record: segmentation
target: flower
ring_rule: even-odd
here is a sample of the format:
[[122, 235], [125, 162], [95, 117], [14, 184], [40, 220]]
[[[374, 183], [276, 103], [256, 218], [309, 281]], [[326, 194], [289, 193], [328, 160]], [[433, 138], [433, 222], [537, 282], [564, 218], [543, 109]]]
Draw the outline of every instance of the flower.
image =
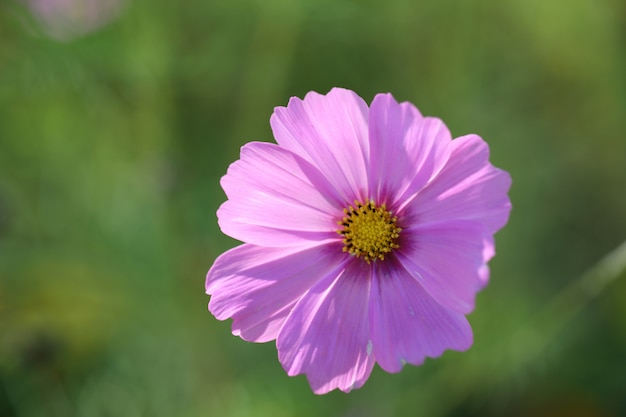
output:
[[116, 18], [120, 13], [123, 6], [124, 0], [22, 0], [30, 9], [34, 17], [40, 22], [42, 30], [49, 36], [61, 41], [68, 41], [90, 33], [104, 26]]
[[345, 392], [363, 386], [376, 362], [386, 372], [399, 372], [405, 363], [419, 365], [428, 357], [438, 357], [447, 349], [465, 351], [473, 342], [472, 330], [465, 316], [473, 310], [476, 293], [486, 285], [489, 275], [487, 263], [495, 254], [493, 234], [506, 224], [511, 207], [507, 194], [511, 181], [507, 173], [490, 165], [488, 146], [477, 134], [453, 139], [441, 119], [423, 116], [411, 103], [399, 103], [389, 94], [377, 94], [370, 107], [351, 90], [335, 88], [326, 95], [310, 92], [303, 100], [293, 97], [287, 107], [276, 107], [270, 121], [277, 144], [255, 142], [242, 146], [240, 159], [232, 164], [220, 182], [228, 198], [217, 213], [222, 232], [245, 243], [220, 255], [207, 274], [206, 291], [211, 296], [209, 309], [218, 320], [233, 319], [232, 332], [246, 341], [261, 342], [276, 340], [279, 359], [289, 376], [305, 373], [314, 392], [321, 394], [337, 388]]

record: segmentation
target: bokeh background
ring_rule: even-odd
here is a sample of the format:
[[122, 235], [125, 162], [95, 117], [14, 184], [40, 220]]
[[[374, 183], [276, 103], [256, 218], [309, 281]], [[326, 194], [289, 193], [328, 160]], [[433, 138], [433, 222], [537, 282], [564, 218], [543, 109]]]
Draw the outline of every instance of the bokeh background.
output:
[[[503, 0], [433, 1], [241, 0], [223, 1], [107, 0], [1, 0], [0, 9], [0, 416], [273, 416], [626, 416], [626, 279], [624, 250], [596, 268], [597, 263], [626, 240], [626, 3], [621, 0]], [[477, 132], [490, 144], [493, 164], [511, 172], [513, 212], [508, 226], [498, 234], [491, 284], [480, 294], [470, 319], [475, 331], [475, 345], [466, 353], [447, 352], [443, 357], [391, 376], [376, 368], [366, 386], [349, 394], [312, 395], [304, 376], [288, 378], [278, 362], [274, 343], [253, 345], [230, 335], [230, 322], [218, 322], [208, 312], [203, 277], [217, 255], [238, 243], [220, 234], [214, 213], [225, 197], [217, 183], [246, 141], [273, 139], [268, 121], [274, 107], [314, 89], [325, 94], [333, 86], [352, 88], [369, 102], [377, 92], [392, 92], [397, 99], [414, 102], [424, 114], [442, 117], [456, 136]]]

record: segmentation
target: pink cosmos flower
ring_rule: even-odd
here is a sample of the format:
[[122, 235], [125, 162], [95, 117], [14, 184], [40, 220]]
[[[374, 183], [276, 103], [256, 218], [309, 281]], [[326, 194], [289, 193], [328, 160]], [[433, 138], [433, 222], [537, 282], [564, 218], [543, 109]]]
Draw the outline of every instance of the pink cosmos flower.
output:
[[428, 357], [438, 357], [447, 349], [465, 351], [473, 342], [472, 330], [465, 316], [473, 310], [476, 293], [487, 284], [489, 273], [487, 262], [495, 255], [493, 234], [507, 222], [511, 206], [507, 194], [511, 181], [507, 173], [490, 165], [488, 146], [477, 134], [453, 139], [441, 119], [423, 116], [411, 103], [397, 103], [391, 94], [377, 94], [370, 107], [353, 91], [335, 88], [325, 95], [310, 92], [304, 99], [292, 98], [287, 107], [277, 107], [270, 121], [277, 144], [253, 142], [241, 148], [241, 158], [230, 166], [221, 183], [228, 199], [216, 212], [222, 232], [245, 243], [219, 256], [207, 274], [206, 291], [212, 296], [208, 307], [218, 320], [233, 318], [232, 333], [252, 343], [276, 340], [279, 359], [289, 376], [305, 373], [314, 392], [321, 394], [337, 388], [346, 392], [364, 385], [375, 363], [388, 372], [399, 372], [405, 363], [419, 365]]
[[92, 32], [104, 26], [118, 16], [124, 4], [124, 0], [22, 0], [30, 9], [35, 18], [39, 19], [43, 31], [52, 38], [63, 41], [68, 41]]

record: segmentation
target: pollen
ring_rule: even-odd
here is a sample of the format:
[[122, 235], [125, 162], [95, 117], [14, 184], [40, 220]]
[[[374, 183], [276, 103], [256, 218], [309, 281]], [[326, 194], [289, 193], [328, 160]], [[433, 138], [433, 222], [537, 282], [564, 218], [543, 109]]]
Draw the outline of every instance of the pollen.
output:
[[372, 200], [365, 204], [355, 200], [354, 204], [343, 210], [345, 215], [342, 220], [337, 222], [342, 228], [336, 232], [343, 236], [344, 251], [364, 260], [369, 264], [373, 261], [382, 260], [395, 249], [399, 248], [397, 240], [402, 229], [397, 226], [397, 217], [388, 211], [385, 204], [378, 206]]

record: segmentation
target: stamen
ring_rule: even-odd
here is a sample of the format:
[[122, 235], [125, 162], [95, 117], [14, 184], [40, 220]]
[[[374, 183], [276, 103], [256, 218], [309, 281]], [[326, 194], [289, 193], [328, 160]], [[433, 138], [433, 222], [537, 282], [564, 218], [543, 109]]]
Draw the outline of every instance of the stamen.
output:
[[354, 204], [343, 210], [345, 215], [342, 220], [337, 222], [343, 228], [336, 231], [343, 236], [344, 246], [342, 250], [358, 257], [362, 257], [368, 264], [376, 260], [384, 260], [386, 255], [400, 247], [396, 242], [402, 229], [397, 226], [397, 217], [387, 210], [385, 204], [378, 206], [371, 199], [366, 205], [355, 199]]

